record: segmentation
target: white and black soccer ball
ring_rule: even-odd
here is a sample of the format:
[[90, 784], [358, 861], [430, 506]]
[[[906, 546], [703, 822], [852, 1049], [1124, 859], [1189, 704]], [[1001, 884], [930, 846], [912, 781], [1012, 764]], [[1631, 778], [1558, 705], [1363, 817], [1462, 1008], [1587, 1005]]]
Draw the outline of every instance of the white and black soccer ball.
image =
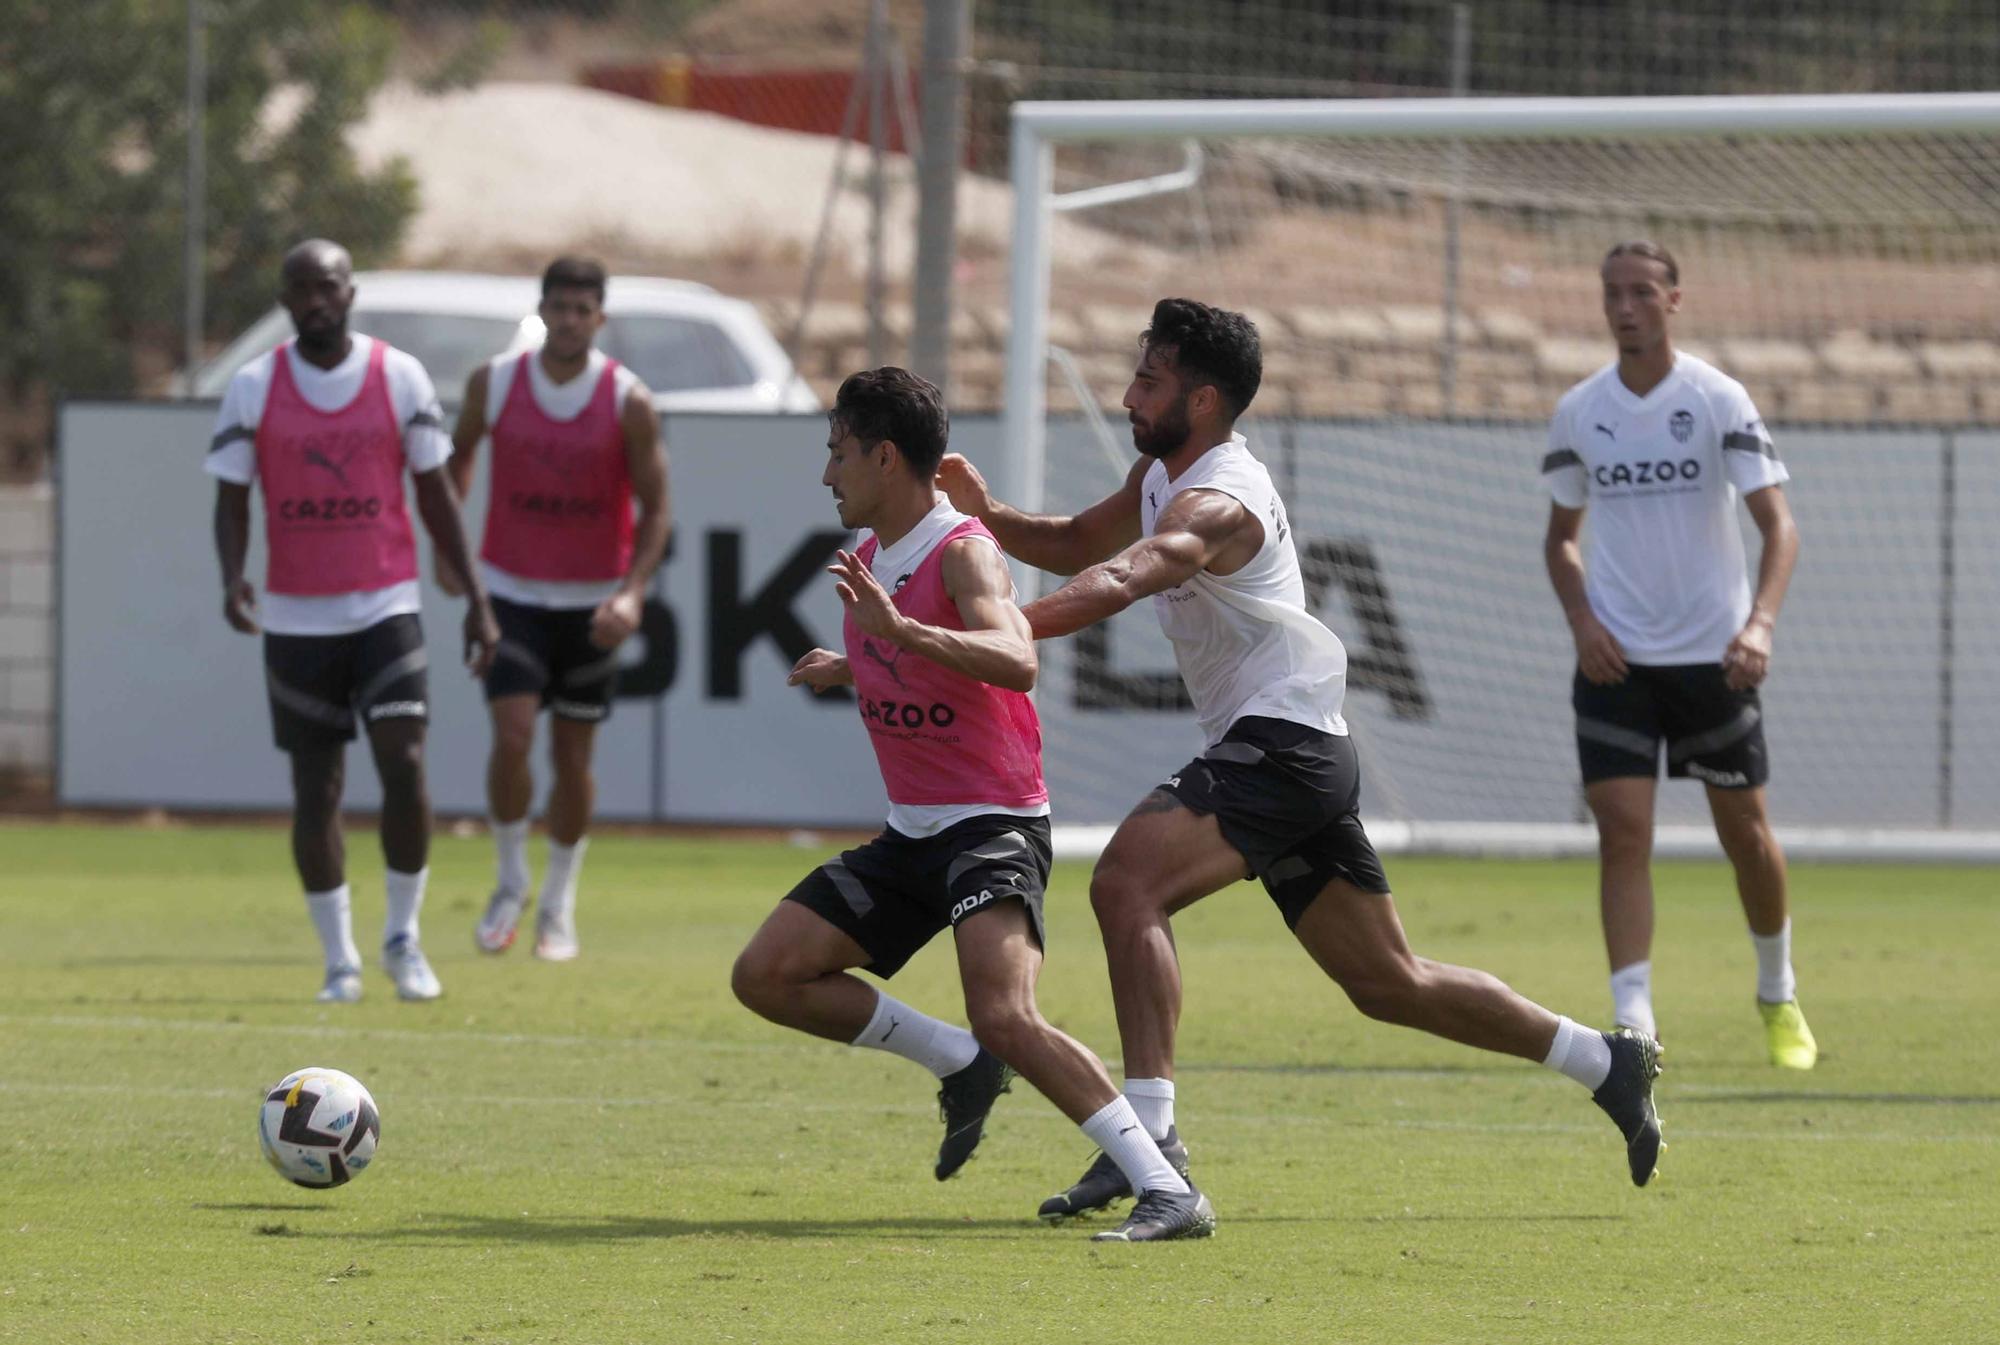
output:
[[379, 1115], [372, 1096], [358, 1080], [338, 1070], [311, 1066], [291, 1073], [266, 1092], [259, 1113], [259, 1138], [265, 1157], [284, 1178], [302, 1187], [329, 1188], [343, 1185], [368, 1166], [376, 1154], [380, 1129]]

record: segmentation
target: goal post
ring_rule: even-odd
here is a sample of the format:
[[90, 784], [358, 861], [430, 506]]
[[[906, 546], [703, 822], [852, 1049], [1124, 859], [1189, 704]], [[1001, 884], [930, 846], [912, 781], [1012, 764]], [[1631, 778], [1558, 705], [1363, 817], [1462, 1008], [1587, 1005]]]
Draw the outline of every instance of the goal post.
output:
[[[1265, 329], [1267, 383], [1244, 428], [1288, 495], [1313, 598], [1354, 657], [1348, 710], [1364, 760], [1364, 814], [1386, 849], [1553, 854], [1593, 852], [1569, 735], [1569, 642], [1539, 560], [1547, 504], [1536, 469], [1556, 395], [1613, 355], [1594, 304], [1595, 265], [1611, 242], [1651, 234], [1681, 254], [1690, 303], [1675, 339], [1746, 383], [1795, 473], [1791, 494], [1805, 541], [1769, 690], [1773, 815], [1796, 856], [2000, 861], [2000, 545], [1987, 534], [2000, 509], [2000, 356], [1989, 315], [2000, 302], [2000, 93], [1917, 95], [1023, 102], [1012, 108], [1013, 217], [998, 492], [1029, 511], [1069, 512], [1116, 485], [1103, 430], [1060, 414], [1093, 403], [1114, 408], [1150, 301], [1176, 292], [1256, 313]], [[1197, 747], [1148, 612], [1132, 611], [1094, 640], [1045, 646], [1042, 700], [1059, 832], [1071, 853], [1088, 852], [1154, 779]], [[1661, 853], [1713, 852], [1699, 791], [1675, 781], [1661, 789]], [[1088, 264], [1064, 273], [1068, 218], [1093, 231]], [[1464, 211], [1464, 292], [1445, 274], [1443, 230], [1456, 258]], [[1051, 346], [1056, 314], [1082, 336]], [[1186, 204], [1156, 193], [1184, 184]]]

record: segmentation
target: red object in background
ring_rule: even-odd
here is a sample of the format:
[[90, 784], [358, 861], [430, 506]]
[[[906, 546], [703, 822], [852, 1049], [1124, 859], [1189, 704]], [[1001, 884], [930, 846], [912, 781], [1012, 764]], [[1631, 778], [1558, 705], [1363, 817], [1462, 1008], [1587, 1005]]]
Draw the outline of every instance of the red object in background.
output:
[[[776, 69], [734, 70], [694, 64], [680, 59], [652, 63], [589, 67], [582, 77], [587, 86], [659, 104], [707, 111], [762, 126], [833, 136], [839, 132], [858, 72], [848, 69]], [[904, 152], [905, 145], [893, 90], [885, 90], [885, 144], [891, 152]], [[856, 121], [855, 139], [867, 142], [867, 108], [864, 104]], [[911, 98], [913, 105], [921, 98], [913, 76]]]

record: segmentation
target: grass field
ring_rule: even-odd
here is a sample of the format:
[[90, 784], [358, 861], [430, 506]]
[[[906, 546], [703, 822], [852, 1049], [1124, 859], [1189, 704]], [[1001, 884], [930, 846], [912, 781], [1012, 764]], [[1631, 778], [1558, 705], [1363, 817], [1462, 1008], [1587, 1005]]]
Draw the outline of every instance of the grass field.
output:
[[[1800, 866], [1794, 873], [1802, 996], [1826, 1053], [1812, 1075], [1779, 1074], [1763, 1062], [1746, 939], [1720, 867], [1662, 865], [1657, 978], [1668, 1053], [1660, 1100], [1671, 1150], [1651, 1188], [1631, 1188], [1615, 1132], [1575, 1086], [1545, 1071], [1366, 1022], [1311, 968], [1257, 888], [1233, 888], [1176, 920], [1187, 981], [1178, 1114], [1221, 1222], [1214, 1241], [1153, 1247], [1091, 1246], [1086, 1229], [1039, 1227], [1033, 1207], [1081, 1171], [1089, 1145], [1024, 1085], [1002, 1101], [978, 1158], [952, 1183], [933, 1182], [934, 1083], [912, 1064], [782, 1033], [737, 1007], [726, 986], [732, 955], [772, 902], [825, 851], [769, 843], [604, 836], [592, 846], [579, 910], [585, 957], [565, 967], [475, 954], [469, 933], [488, 885], [484, 840], [439, 839], [425, 940], [448, 991], [440, 1004], [400, 1005], [374, 967], [362, 1005], [314, 1006], [318, 962], [278, 830], [0, 824], [0, 1341], [43, 1342], [1184, 1341], [1992, 1341], [2000, 1276], [2000, 880], [1991, 870]], [[1589, 865], [1405, 860], [1391, 869], [1418, 950], [1486, 967], [1551, 1005], [1593, 1020], [1606, 1008]], [[252, 1127], [261, 1087], [307, 1063], [346, 1068], [371, 1086], [385, 1120], [379, 1161], [350, 1187], [322, 1194], [286, 1186], [261, 1161]], [[1044, 1011], [1109, 1057], [1117, 1043], [1082, 867], [1067, 866], [1052, 891]], [[960, 1018], [948, 949], [937, 944], [895, 982], [903, 999]], [[379, 860], [361, 835], [353, 843], [358, 934], [367, 949], [380, 921]]]

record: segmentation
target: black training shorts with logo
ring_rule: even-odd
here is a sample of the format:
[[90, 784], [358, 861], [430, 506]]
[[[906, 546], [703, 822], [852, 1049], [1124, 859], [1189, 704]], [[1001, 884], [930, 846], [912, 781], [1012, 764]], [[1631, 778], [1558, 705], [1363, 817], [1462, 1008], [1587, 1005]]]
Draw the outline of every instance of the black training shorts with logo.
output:
[[595, 646], [589, 635], [594, 608], [545, 608], [494, 597], [492, 605], [502, 637], [484, 684], [488, 701], [510, 695], [533, 695], [557, 717], [584, 722], [598, 722], [608, 718], [617, 684], [618, 654]]
[[1243, 856], [1252, 873], [1260, 878], [1289, 926], [1295, 928], [1306, 909], [1330, 880], [1339, 878], [1368, 893], [1388, 893], [1387, 877], [1358, 817], [1360, 779], [1358, 759], [1351, 739], [1272, 717], [1247, 716], [1233, 723], [1222, 739], [1158, 787], [1194, 813], [1216, 816], [1223, 838]]
[[1721, 664], [1630, 666], [1623, 681], [1603, 686], [1589, 682], [1579, 670], [1572, 681], [1578, 752], [1584, 784], [1620, 777], [1656, 778], [1663, 743], [1670, 778], [1694, 778], [1720, 788], [1755, 788], [1767, 783], [1769, 767], [1757, 689], [1731, 689]]
[[1025, 905], [1037, 943], [1045, 947], [1043, 901], [1052, 861], [1049, 818], [984, 813], [955, 824], [928, 838], [912, 838], [889, 827], [865, 845], [849, 850], [813, 871], [787, 895], [852, 937], [872, 958], [865, 969], [887, 980], [934, 936], [1004, 899], [1017, 899]]
[[414, 612], [391, 616], [360, 631], [332, 637], [265, 633], [264, 648], [267, 682], [276, 746], [287, 752], [341, 745], [356, 738], [355, 714], [367, 725], [393, 718], [427, 719], [427, 660], [420, 619]]

